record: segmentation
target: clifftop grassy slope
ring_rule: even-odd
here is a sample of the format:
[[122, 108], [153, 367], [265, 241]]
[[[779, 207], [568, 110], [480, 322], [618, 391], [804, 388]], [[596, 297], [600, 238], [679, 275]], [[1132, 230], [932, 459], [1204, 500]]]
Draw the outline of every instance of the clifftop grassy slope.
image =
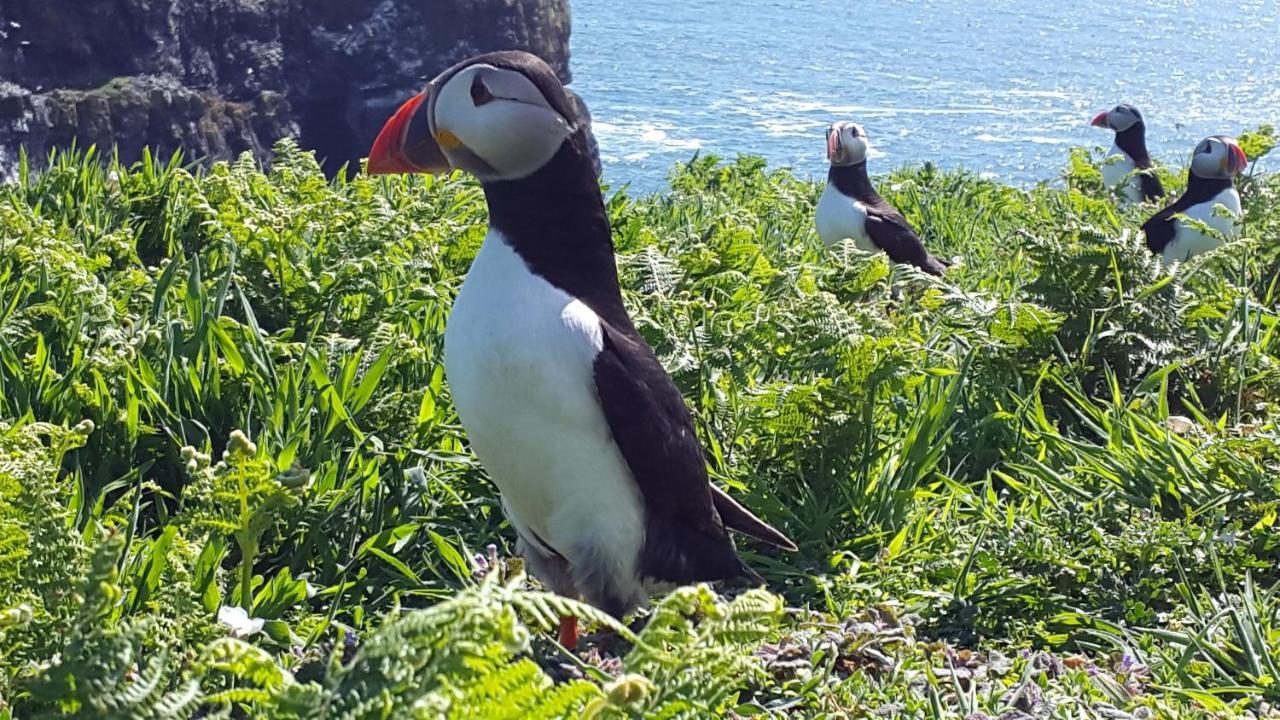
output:
[[[811, 228], [818, 187], [746, 157], [727, 164], [701, 157], [674, 171], [671, 191], [649, 197], [609, 194], [620, 268], [633, 314], [693, 406], [715, 479], [797, 540], [802, 552], [782, 557], [742, 544], [773, 590], [726, 599], [693, 587], [660, 601], [641, 633], [573, 661], [538, 631], [566, 602], [524, 589], [497, 502], [454, 417], [439, 355], [449, 302], [485, 232], [480, 189], [463, 178], [326, 181], [311, 157], [283, 144], [268, 175], [247, 159], [198, 174], [145, 161], [132, 169], [63, 154], [46, 173], [0, 189], [0, 716], [171, 717], [215, 712], [236, 717], [703, 717], [723, 714], [810, 717], [1260, 717], [1280, 706], [1280, 175], [1244, 178], [1245, 239], [1168, 273], [1147, 253], [1136, 230], [1149, 207], [1118, 212], [1082, 151], [1056, 184], [1025, 190], [930, 168], [897, 171], [880, 182], [936, 254], [958, 260], [941, 282], [845, 247], [823, 251]], [[1272, 144], [1262, 132], [1242, 139], [1253, 157]]]

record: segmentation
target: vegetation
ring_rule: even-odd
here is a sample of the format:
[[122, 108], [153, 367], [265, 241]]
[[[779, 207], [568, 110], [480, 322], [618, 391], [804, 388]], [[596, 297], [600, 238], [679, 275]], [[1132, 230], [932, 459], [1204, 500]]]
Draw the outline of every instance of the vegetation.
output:
[[[697, 158], [674, 172], [669, 192], [644, 198], [611, 191], [609, 205], [629, 307], [694, 408], [714, 478], [798, 541], [802, 552], [784, 557], [741, 543], [770, 588], [722, 597], [704, 586], [676, 590], [629, 628], [529, 585], [511, 554], [513, 536], [452, 412], [440, 347], [450, 300], [485, 232], [480, 189], [463, 177], [325, 180], [312, 157], [283, 143], [269, 173], [245, 160], [200, 173], [147, 160], [130, 169], [75, 153], [56, 156], [49, 171], [0, 189], [0, 717], [705, 717], [712, 716], [1036, 718], [1276, 717], [1280, 698], [1280, 175], [1244, 177], [1245, 238], [1167, 273], [1145, 249], [1136, 228], [1151, 208], [1116, 209], [1086, 151], [1076, 152], [1062, 181], [1027, 191], [928, 166], [887, 176], [881, 185], [939, 255], [958, 259], [942, 281], [844, 246], [825, 251], [810, 228], [819, 187], [750, 159]], [[544, 632], [558, 611], [573, 610], [614, 636], [571, 657]], [[1252, 158], [1274, 144], [1267, 130], [1242, 138]]]

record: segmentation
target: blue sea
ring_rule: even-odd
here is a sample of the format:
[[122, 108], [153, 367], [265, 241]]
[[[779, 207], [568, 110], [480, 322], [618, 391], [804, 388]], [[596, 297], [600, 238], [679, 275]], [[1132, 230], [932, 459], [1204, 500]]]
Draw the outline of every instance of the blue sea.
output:
[[1149, 148], [1158, 161], [1178, 165], [1203, 135], [1240, 132], [1263, 123], [1280, 124], [1280, 4], [1274, 1], [1094, 2], [1007, 0], [980, 3], [945, 0], [652, 0], [648, 2], [582, 0], [573, 4], [573, 85], [593, 111], [608, 183], [640, 190], [661, 189], [672, 166], [699, 153], [731, 157], [741, 153], [764, 155], [772, 167], [787, 166], [803, 177], [825, 174], [823, 131], [826, 123], [839, 118], [862, 122], [873, 140], [872, 173], [929, 161], [1020, 184], [1054, 179], [1065, 166], [1069, 146], [1110, 145], [1110, 133], [1089, 125], [1093, 115], [1122, 101], [1136, 104], [1146, 116]]

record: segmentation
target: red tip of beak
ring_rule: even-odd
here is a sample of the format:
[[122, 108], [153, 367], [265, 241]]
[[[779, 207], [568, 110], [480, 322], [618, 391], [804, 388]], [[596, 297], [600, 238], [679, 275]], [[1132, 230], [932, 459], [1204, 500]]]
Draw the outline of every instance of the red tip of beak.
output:
[[840, 143], [838, 130], [828, 133], [827, 140], [827, 150], [828, 160], [832, 161], [836, 160], [839, 151]]
[[559, 641], [562, 646], [571, 651], [576, 650], [578, 641], [578, 625], [576, 616], [562, 615], [560, 619], [559, 634]]
[[1236, 145], [1231, 145], [1231, 151], [1235, 173], [1243, 172], [1248, 166], [1249, 161], [1247, 156], [1241, 148]]
[[404, 103], [384, 126], [375, 140], [370, 152], [367, 167], [368, 174], [398, 174], [419, 172], [420, 168], [414, 165], [404, 154], [405, 141], [413, 115], [427, 98], [427, 93], [423, 92]]
[[1108, 112], [1104, 111], [1095, 116], [1091, 122], [1091, 125], [1097, 127], [1105, 127], [1107, 122]]

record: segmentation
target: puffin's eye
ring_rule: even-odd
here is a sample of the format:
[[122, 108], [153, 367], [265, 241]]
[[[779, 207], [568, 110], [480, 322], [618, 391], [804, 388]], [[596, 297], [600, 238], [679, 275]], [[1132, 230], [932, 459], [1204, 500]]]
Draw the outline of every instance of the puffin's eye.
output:
[[478, 74], [473, 80], [470, 91], [471, 98], [474, 106], [478, 107], [487, 103], [494, 99], [493, 96]]
[[1210, 142], [1206, 142], [1202, 147], [1200, 152], [1203, 154], [1207, 154], [1211, 152], [1212, 148], [1212, 144]]

